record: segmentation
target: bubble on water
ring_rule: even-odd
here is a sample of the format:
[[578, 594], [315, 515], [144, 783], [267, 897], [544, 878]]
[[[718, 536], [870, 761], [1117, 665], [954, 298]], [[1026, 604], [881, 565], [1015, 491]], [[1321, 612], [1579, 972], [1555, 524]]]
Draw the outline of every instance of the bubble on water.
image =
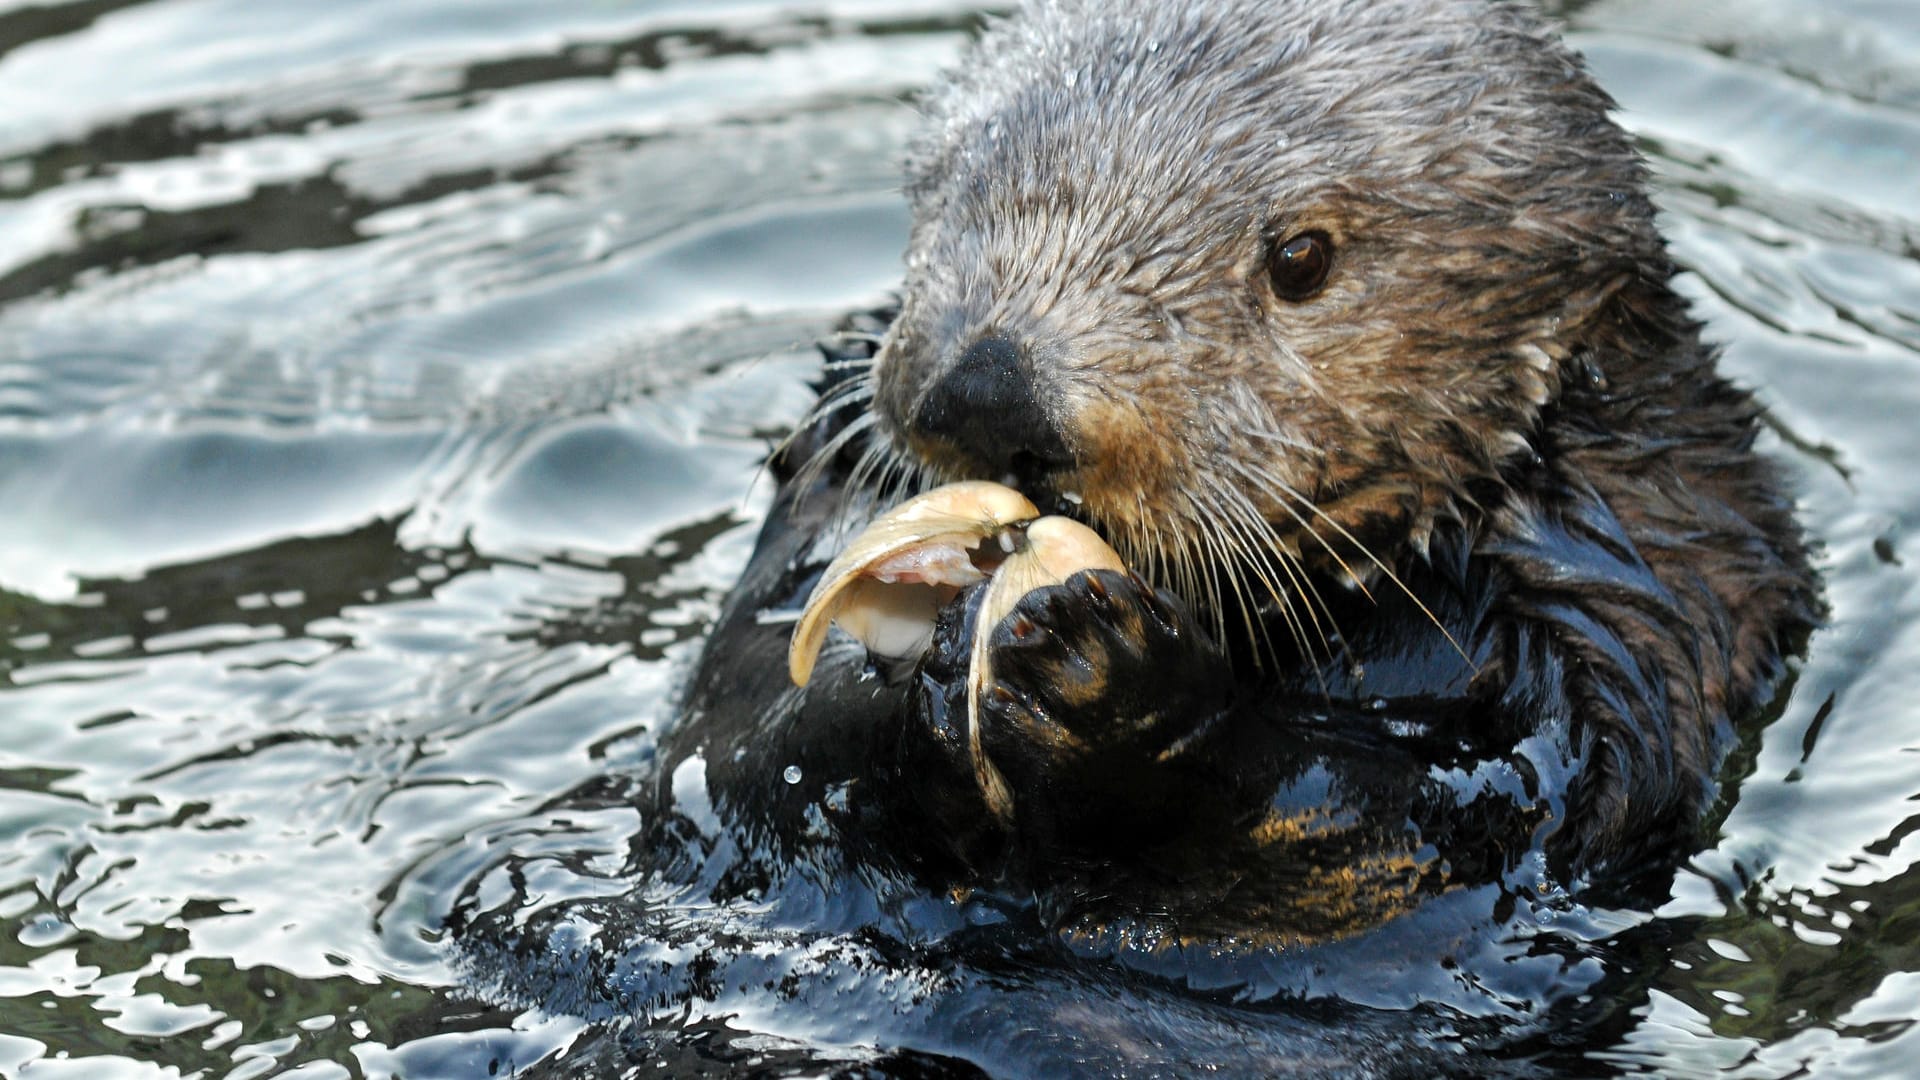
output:
[[802, 770], [796, 765], [788, 765], [784, 771], [783, 775], [785, 782], [791, 785], [799, 783], [802, 778]]
[[42, 912], [26, 920], [17, 934], [17, 940], [30, 948], [45, 949], [60, 944], [77, 935], [78, 930], [56, 914]]

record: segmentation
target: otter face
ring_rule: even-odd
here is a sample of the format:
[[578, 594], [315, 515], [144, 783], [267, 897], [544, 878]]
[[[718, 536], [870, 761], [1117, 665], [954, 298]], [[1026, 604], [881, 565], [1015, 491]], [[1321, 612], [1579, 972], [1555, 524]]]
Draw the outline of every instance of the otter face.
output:
[[1533, 17], [1515, 7], [1460, 0], [1247, 0], [1175, 5], [1130, 1], [1037, 6], [989, 32], [929, 106], [929, 125], [908, 163], [914, 222], [902, 308], [875, 363], [875, 412], [890, 449], [940, 479], [1003, 479], [1047, 505], [1056, 496], [1105, 533], [1133, 565], [1218, 612], [1223, 581], [1278, 594], [1307, 564], [1365, 576], [1357, 544], [1388, 560], [1446, 517], [1470, 514], [1476, 489], [1526, 454], [1540, 411], [1554, 400], [1582, 329], [1634, 275], [1667, 272], [1635, 152], [1606, 115], [1611, 103]]

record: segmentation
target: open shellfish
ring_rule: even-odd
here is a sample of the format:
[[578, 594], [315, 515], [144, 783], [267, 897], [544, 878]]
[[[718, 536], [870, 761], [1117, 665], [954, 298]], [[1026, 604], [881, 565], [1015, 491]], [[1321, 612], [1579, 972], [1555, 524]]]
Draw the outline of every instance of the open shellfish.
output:
[[1089, 569], [1125, 570], [1119, 556], [1096, 532], [1069, 518], [1041, 515], [1032, 502], [1015, 490], [989, 482], [968, 482], [939, 487], [908, 501], [876, 519], [827, 567], [801, 615], [789, 647], [789, 672], [796, 685], [807, 684], [831, 624], [839, 626], [880, 656], [911, 657], [929, 648], [935, 614], [968, 586], [987, 581], [971, 647], [967, 684], [967, 720], [969, 747], [977, 780], [990, 810], [1004, 820], [1011, 818], [1012, 799], [1003, 777], [981, 749], [980, 695], [991, 682], [989, 639], [992, 630], [1026, 594]]

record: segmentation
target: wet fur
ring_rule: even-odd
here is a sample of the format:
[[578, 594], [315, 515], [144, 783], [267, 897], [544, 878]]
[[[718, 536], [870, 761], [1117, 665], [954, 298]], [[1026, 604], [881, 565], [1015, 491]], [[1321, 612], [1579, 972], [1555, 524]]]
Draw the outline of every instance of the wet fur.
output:
[[[1677, 294], [1638, 155], [1607, 114], [1612, 103], [1533, 14], [1517, 5], [1453, 0], [1296, 4], [1230, 0], [1211, 3], [1040, 4], [992, 30], [928, 104], [928, 124], [907, 165], [914, 217], [903, 306], [871, 375], [879, 454], [941, 480], [980, 474], [965, 452], [915, 431], [915, 405], [970, 341], [991, 333], [1019, 342], [1038, 401], [1072, 447], [1078, 467], [1048, 479], [1143, 572], [1186, 597], [1218, 638], [1278, 637], [1281, 666], [1330, 660], [1336, 623], [1324, 597], [1344, 579], [1381, 592], [1443, 534], [1504, 583], [1497, 604], [1517, 629], [1478, 671], [1486, 693], [1542, 661], [1516, 639], [1544, 635], [1566, 676], [1582, 773], [1561, 851], [1580, 866], [1671, 843], [1705, 808], [1728, 726], [1778, 679], [1781, 655], [1816, 617], [1815, 588], [1791, 509], [1771, 466], [1751, 453], [1757, 406], [1723, 380]], [[1303, 304], [1279, 299], [1264, 281], [1265, 244], [1311, 228], [1331, 235], [1337, 259], [1325, 291]], [[1599, 579], [1582, 579], [1540, 539], [1564, 531], [1567, 542], [1615, 548], [1624, 565]]]
[[[1544, 929], [1573, 886], [1589, 901], [1660, 898], [1674, 862], [1695, 847], [1733, 721], [1769, 695], [1819, 606], [1805, 547], [1774, 469], [1753, 453], [1757, 406], [1722, 379], [1671, 281], [1639, 159], [1578, 62], [1522, 7], [1474, 0], [1118, 0], [1033, 7], [990, 31], [934, 95], [908, 170], [914, 220], [901, 303], [829, 340], [821, 405], [772, 464], [781, 486], [766, 529], [651, 760], [560, 800], [564, 815], [641, 813], [592, 894], [547, 896], [541, 846], [465, 896], [453, 919], [474, 984], [493, 997], [578, 1014], [595, 1025], [548, 1072], [664, 1061], [802, 1073], [1066, 1073], [1116, 1059], [1138, 1074], [1531, 1075], [1529, 1029], [1565, 1045], [1644, 987], [1600, 945]], [[921, 431], [917, 407], [982, 333], [1014, 340], [1035, 402], [1072, 451], [1072, 469], [1018, 479], [1102, 529], [1142, 575], [1082, 577], [1031, 595], [998, 627], [977, 627], [972, 600], [947, 609], [927, 658], [890, 667], [847, 641], [828, 647], [804, 693], [784, 675], [790, 614], [853, 527], [919, 485], [986, 473], [977, 448]], [[968, 642], [993, 635], [985, 745], [1016, 791], [1011, 828], [983, 812], [961, 726]], [[1289, 304], [1265, 285], [1265, 244], [1311, 226], [1334, 237], [1336, 266], [1321, 296]], [[728, 1044], [729, 1009], [817, 1045]]]

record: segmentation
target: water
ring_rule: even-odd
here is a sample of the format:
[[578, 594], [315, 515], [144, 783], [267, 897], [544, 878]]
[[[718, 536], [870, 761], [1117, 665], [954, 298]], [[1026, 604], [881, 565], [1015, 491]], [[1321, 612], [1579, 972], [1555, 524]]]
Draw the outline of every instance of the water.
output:
[[[812, 337], [896, 280], [905, 225], [893, 166], [912, 119], [900, 100], [957, 51], [975, 15], [967, 4], [420, 0], [382, 3], [85, 0], [45, 6], [0, 1], [0, 841], [0, 1076], [474, 1076], [509, 1071], [581, 1039], [579, 1020], [474, 1003], [443, 940], [449, 908], [513, 853], [551, 900], [589, 890], [639, 828], [630, 809], [552, 810], [561, 792], [645, 767], [679, 672], [744, 560], [768, 493], [755, 471], [766, 444], [806, 408]], [[1607, 913], [1614, 952], [1633, 969], [1590, 1038], [1552, 1058], [1562, 1070], [1755, 1077], [1900, 1075], [1920, 1053], [1920, 485], [1908, 471], [1920, 442], [1920, 13], [1910, 0], [1570, 0], [1558, 9], [1656, 162], [1668, 231], [1731, 373], [1761, 389], [1774, 423], [1765, 448], [1790, 468], [1817, 536], [1833, 614], [1771, 716], [1748, 727], [1719, 843], [1675, 874], [1672, 899], [1655, 913]], [[744, 1007], [703, 1030], [793, 1031]], [[846, 1017], [824, 1017], [805, 1043], [859, 1045]]]

